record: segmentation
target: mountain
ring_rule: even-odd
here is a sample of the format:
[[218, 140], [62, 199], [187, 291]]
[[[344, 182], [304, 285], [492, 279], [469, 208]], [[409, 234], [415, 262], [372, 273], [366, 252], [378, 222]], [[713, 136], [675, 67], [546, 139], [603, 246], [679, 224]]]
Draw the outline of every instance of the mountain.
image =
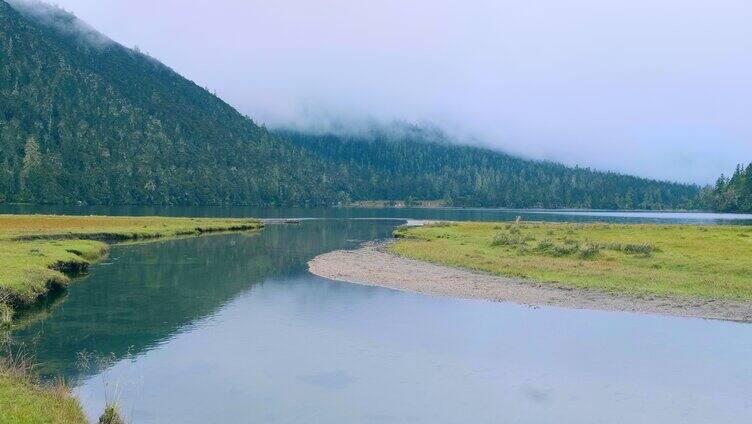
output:
[[698, 188], [694, 186], [663, 182], [609, 172], [601, 172], [580, 168], [572, 168], [550, 162], [526, 160], [484, 148], [458, 145], [439, 131], [406, 126], [386, 128], [372, 128], [357, 135], [317, 135], [291, 131], [277, 131], [278, 135], [305, 149], [325, 161], [338, 164], [342, 174], [337, 176], [345, 185], [338, 188], [356, 200], [377, 199], [443, 199], [453, 206], [483, 206], [563, 208], [628, 209], [671, 209], [692, 207]]
[[318, 163], [300, 149], [276, 138], [218, 98], [152, 58], [122, 46], [86, 28], [76, 17], [53, 7], [35, 3], [31, 9], [17, 11], [0, 0], [0, 135], [2, 139], [0, 189], [7, 201], [58, 203], [84, 202], [91, 204], [202, 204], [309, 205], [335, 202], [333, 194], [318, 176]]
[[356, 135], [320, 135], [286, 131], [269, 132], [215, 96], [149, 56], [117, 44], [68, 13], [48, 5], [13, 0], [13, 6], [0, 0], [0, 200], [12, 202], [109, 204], [299, 206], [335, 205], [357, 200], [443, 199], [460, 206], [636, 208], [659, 209], [691, 207], [698, 187], [516, 158], [484, 148], [454, 145], [441, 132], [405, 126], [373, 128]]

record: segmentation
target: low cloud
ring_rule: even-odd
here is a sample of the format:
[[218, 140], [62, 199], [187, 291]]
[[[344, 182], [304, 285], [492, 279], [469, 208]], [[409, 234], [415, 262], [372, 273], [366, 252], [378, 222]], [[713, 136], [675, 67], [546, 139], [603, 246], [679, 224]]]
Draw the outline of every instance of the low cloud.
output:
[[95, 29], [85, 22], [79, 19], [71, 12], [57, 5], [50, 4], [36, 0], [4, 0], [9, 4], [17, 11], [26, 17], [34, 21], [55, 29], [60, 33], [78, 38], [85, 44], [101, 48], [111, 43], [113, 41]]
[[406, 122], [421, 125], [435, 125], [455, 136], [518, 155], [678, 181], [706, 183], [740, 163], [752, 160], [752, 57], [748, 52], [752, 33], [752, 4], [747, 0], [686, 0], [602, 2], [598, 0], [484, 1], [429, 0], [366, 2], [343, 0], [302, 1], [221, 0], [210, 2], [187, 2], [178, 0], [111, 2], [88, 0], [57, 0], [124, 46], [138, 45], [180, 73], [215, 92], [242, 112], [271, 127], [292, 126], [317, 130], [367, 127], [373, 123]]

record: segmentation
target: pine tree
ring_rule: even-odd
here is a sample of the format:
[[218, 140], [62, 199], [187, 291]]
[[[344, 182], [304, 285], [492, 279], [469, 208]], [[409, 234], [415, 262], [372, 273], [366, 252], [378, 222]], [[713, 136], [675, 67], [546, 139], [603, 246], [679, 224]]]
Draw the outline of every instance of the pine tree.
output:
[[23, 199], [33, 200], [36, 196], [36, 192], [40, 184], [41, 155], [39, 151], [39, 146], [34, 136], [29, 136], [24, 147], [24, 153], [20, 175], [20, 187]]

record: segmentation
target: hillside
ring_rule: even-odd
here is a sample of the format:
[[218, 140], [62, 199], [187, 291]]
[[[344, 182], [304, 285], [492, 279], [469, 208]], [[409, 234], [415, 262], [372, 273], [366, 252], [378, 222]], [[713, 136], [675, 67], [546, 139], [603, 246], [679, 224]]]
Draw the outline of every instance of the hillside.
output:
[[524, 160], [486, 149], [453, 145], [440, 133], [417, 129], [395, 132], [377, 128], [361, 136], [315, 135], [287, 132], [270, 133], [209, 92], [150, 57], [109, 40], [73, 16], [51, 6], [17, 10], [0, 0], [0, 201], [42, 203], [293, 206], [324, 206], [371, 199], [444, 199], [461, 206], [634, 208], [661, 209], [690, 207], [698, 188], [535, 161]]
[[396, 129], [373, 128], [356, 136], [338, 135], [314, 135], [290, 131], [279, 131], [278, 135], [302, 147], [326, 161], [339, 164], [340, 168], [347, 171], [345, 187], [340, 188], [351, 195], [353, 200], [381, 199], [396, 200], [411, 197], [418, 199], [443, 199], [453, 206], [480, 206], [621, 209], [662, 209], [691, 207], [698, 190], [695, 186], [662, 182], [615, 173], [568, 167], [556, 163], [526, 160], [483, 148], [452, 144], [448, 138], [439, 131], [403, 126]]
[[251, 204], [262, 205], [330, 203], [334, 200], [326, 185], [319, 184], [316, 168], [306, 154], [278, 140], [215, 96], [148, 56], [123, 47], [101, 36], [92, 42], [90, 33], [82, 34], [78, 19], [50, 6], [42, 21], [37, 17], [27, 18], [0, 0], [0, 134], [2, 138], [0, 188], [7, 201], [62, 203], [83, 202], [91, 204]]

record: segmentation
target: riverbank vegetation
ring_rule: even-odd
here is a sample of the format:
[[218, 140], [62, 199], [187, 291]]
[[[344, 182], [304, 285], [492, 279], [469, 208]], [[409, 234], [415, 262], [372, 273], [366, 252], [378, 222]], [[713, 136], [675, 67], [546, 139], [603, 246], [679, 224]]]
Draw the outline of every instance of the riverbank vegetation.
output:
[[42, 384], [36, 377], [26, 361], [17, 362], [0, 355], [0, 421], [4, 424], [24, 424], [33, 423], [56, 424], [86, 424], [87, 420], [77, 400], [65, 385], [59, 382], [51, 385]]
[[26, 307], [49, 292], [68, 286], [71, 276], [87, 270], [89, 265], [106, 255], [109, 243], [154, 239], [168, 237], [198, 235], [211, 232], [252, 230], [262, 228], [260, 220], [247, 219], [140, 217], [76, 216], [19, 215], [0, 215], [0, 267], [3, 271], [0, 277], [0, 319], [7, 324], [13, 313], [12, 308]]
[[706, 299], [752, 300], [752, 227], [726, 226], [587, 224], [514, 222], [510, 223], [448, 223], [398, 229], [395, 234], [399, 241], [389, 246], [389, 251], [400, 256], [505, 276], [555, 283], [568, 287], [623, 293], [639, 296], [676, 296]]

